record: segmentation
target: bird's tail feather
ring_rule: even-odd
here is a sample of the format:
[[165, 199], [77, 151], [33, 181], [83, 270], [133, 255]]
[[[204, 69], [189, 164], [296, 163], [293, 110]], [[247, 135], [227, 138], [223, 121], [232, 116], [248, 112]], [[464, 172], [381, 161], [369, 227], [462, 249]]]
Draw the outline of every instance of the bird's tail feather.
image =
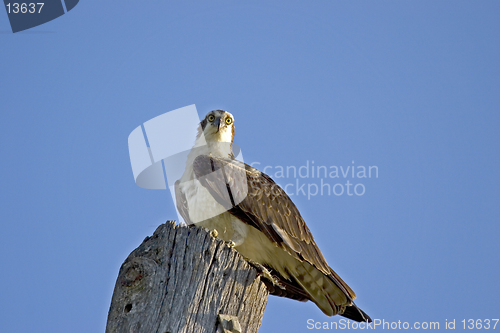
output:
[[354, 292], [349, 288], [345, 282], [340, 279], [337, 274], [330, 276], [326, 275], [310, 264], [304, 261], [299, 264], [296, 268], [296, 273], [292, 275], [297, 282], [308, 294], [313, 302], [328, 316], [341, 315], [345, 317], [359, 322], [364, 321], [371, 322], [371, 318], [354, 304], [353, 299], [355, 296]]
[[330, 316], [343, 313], [346, 307], [351, 304], [351, 300], [347, 298], [345, 294], [330, 278], [310, 264], [306, 262], [302, 262], [296, 267], [296, 271], [293, 275], [294, 278], [309, 295], [311, 300], [327, 315]]
[[345, 311], [340, 315], [355, 321], [361, 322], [365, 321], [366, 322], [372, 322], [372, 320], [364, 311], [359, 308], [354, 304], [351, 306], [346, 307]]

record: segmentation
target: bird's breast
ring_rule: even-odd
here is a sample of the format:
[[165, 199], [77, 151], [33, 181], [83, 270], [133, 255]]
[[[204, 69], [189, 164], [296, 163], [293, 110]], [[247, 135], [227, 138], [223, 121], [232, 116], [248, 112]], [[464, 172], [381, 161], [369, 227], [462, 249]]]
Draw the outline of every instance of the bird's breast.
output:
[[189, 217], [194, 224], [211, 230], [217, 230], [219, 234], [218, 237], [226, 241], [232, 240], [234, 232], [233, 223], [233, 216], [221, 205], [217, 202], [206, 188], [204, 188], [198, 180], [195, 179], [183, 182], [181, 186], [187, 202]]

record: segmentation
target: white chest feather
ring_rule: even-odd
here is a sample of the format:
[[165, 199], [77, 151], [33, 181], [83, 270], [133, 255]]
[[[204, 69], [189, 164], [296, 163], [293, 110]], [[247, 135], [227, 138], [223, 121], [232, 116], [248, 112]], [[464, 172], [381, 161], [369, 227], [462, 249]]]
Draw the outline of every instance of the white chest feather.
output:
[[243, 243], [247, 235], [249, 226], [238, 219], [231, 214], [221, 205], [217, 202], [206, 188], [202, 186], [200, 182], [194, 178], [194, 173], [191, 168], [184, 173], [183, 180], [179, 185], [187, 201], [189, 217], [192, 222], [197, 225], [212, 230], [217, 230], [220, 238], [226, 241], [233, 241], [237, 246]]

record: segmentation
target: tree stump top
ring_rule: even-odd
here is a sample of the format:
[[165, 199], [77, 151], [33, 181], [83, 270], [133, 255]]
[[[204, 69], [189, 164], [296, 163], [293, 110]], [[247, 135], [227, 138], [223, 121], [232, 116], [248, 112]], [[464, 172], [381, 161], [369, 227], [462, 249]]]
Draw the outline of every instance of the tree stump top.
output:
[[132, 252], [121, 266], [115, 287], [109, 312], [106, 333], [138, 332], [157, 333], [246, 332], [257, 332], [262, 320], [269, 293], [265, 285], [257, 275], [257, 271], [244, 260], [240, 254], [220, 240], [213, 238], [204, 228], [177, 226], [173, 220], [158, 227], [151, 237], [147, 237], [139, 247]]

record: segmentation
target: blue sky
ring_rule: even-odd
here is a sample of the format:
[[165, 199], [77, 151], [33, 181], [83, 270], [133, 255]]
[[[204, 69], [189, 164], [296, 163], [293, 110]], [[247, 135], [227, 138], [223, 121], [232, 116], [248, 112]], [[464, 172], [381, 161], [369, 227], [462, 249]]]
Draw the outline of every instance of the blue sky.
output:
[[[12, 35], [6, 13], [0, 10], [0, 96], [3, 124], [0, 141], [2, 184], [0, 191], [2, 230], [0, 237], [1, 265], [0, 332], [103, 332], [117, 273], [124, 258], [162, 223], [177, 216], [168, 191], [140, 189], [134, 182], [127, 147], [127, 135], [143, 122], [171, 110], [195, 103], [201, 118], [211, 109], [224, 109], [235, 115], [236, 143], [242, 148], [246, 162], [259, 162], [261, 166], [302, 166], [308, 162], [326, 166], [378, 166], [378, 178], [326, 178], [329, 184], [362, 183], [366, 192], [360, 196], [337, 195], [292, 196], [329, 263], [358, 295], [357, 304], [372, 317], [391, 322], [445, 322], [455, 319], [458, 331], [464, 319], [499, 319], [500, 234], [499, 117], [500, 93], [500, 3], [493, 1], [251, 1], [193, 1], [184, 3], [161, 1], [81, 1], [70, 13], [33, 29]], [[307, 322], [339, 321], [340, 317], [328, 318], [314, 305], [270, 296], [260, 332], [309, 332]], [[278, 183], [320, 183], [320, 178], [280, 178]]]

